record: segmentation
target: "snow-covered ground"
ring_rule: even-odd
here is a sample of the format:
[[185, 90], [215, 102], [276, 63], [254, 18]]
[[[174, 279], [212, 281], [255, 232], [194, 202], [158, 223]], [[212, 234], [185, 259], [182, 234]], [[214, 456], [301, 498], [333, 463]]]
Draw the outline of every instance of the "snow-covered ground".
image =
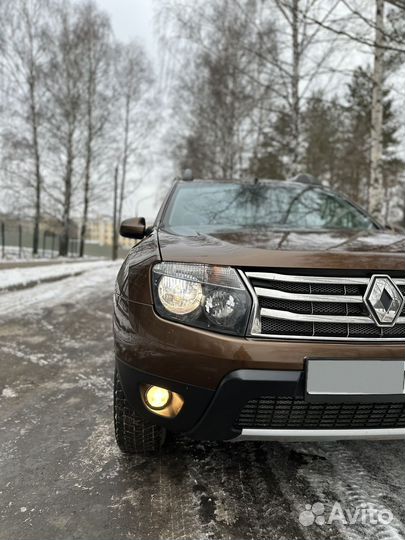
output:
[[96, 260], [98, 261], [80, 262], [74, 263], [66, 262], [58, 264], [42, 265], [21, 268], [17, 267], [4, 269], [0, 268], [0, 292], [5, 289], [19, 288], [65, 277], [76, 275], [97, 268], [103, 268], [109, 264], [108, 261], [102, 260]]
[[98, 288], [105, 292], [107, 286], [113, 292], [114, 280], [121, 262], [97, 261], [98, 262], [60, 265], [45, 267], [19, 269], [18, 273], [16, 269], [8, 270], [0, 270], [0, 282], [2, 282], [2, 275], [9, 276], [9, 287], [29, 281], [33, 281], [31, 271], [41, 280], [45, 280], [45, 275], [49, 279], [55, 279], [67, 276], [72, 276], [50, 283], [41, 283], [33, 287], [20, 290], [0, 292], [0, 318], [9, 315], [15, 317], [55, 306], [62, 303], [82, 302], [89, 295], [94, 295]]
[[32, 258], [32, 247], [27, 247], [23, 246], [21, 249], [17, 246], [13, 246], [7, 245], [5, 248], [4, 258], [0, 258], [0, 266], [2, 262], [17, 261], [29, 261], [48, 260], [56, 257], [58, 251], [47, 249], [45, 250], [39, 249], [40, 257]]
[[5, 257], [0, 259], [0, 270], [3, 265], [10, 265], [11, 262], [13, 265], [40, 264], [58, 264], [62, 262], [78, 262], [83, 261], [87, 262], [90, 261], [99, 260], [100, 257], [91, 256], [87, 256], [87, 255], [82, 258], [76, 257], [67, 257], [55, 256], [55, 253], [53, 253], [53, 257], [50, 251], [49, 254], [45, 253], [45, 256], [32, 257], [30, 250], [29, 255], [20, 257], [17, 255], [11, 255], [6, 252]]

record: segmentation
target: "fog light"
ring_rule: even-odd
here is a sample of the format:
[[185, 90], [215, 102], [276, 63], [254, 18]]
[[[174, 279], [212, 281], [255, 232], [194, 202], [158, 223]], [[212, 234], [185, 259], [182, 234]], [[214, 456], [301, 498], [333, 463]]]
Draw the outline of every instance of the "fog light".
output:
[[143, 403], [150, 412], [157, 415], [168, 418], [173, 418], [178, 415], [184, 404], [184, 398], [179, 394], [170, 390], [156, 386], [145, 384], [140, 385], [140, 392]]
[[165, 408], [170, 402], [172, 397], [172, 393], [167, 389], [155, 386], [150, 386], [145, 393], [145, 402], [151, 409], [158, 410]]

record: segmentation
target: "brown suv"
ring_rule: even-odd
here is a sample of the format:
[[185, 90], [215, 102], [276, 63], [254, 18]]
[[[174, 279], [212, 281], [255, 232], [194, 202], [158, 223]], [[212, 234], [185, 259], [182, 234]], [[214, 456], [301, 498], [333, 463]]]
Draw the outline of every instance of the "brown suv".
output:
[[404, 364], [405, 360], [405, 236], [401, 232], [385, 229], [351, 201], [301, 177], [294, 181], [224, 182], [201, 180], [175, 182], [152, 227], [146, 229], [144, 218], [126, 220], [121, 227], [121, 235], [143, 240], [131, 249], [119, 272], [114, 297], [114, 331], [116, 366], [114, 398], [115, 431], [119, 448], [128, 453], [158, 450], [168, 432], [205, 440], [395, 438], [405, 436]]

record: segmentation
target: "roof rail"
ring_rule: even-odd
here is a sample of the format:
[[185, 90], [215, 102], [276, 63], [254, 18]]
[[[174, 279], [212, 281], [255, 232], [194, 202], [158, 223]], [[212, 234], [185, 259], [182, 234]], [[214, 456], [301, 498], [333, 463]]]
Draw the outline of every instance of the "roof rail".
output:
[[309, 174], [303, 173], [301, 173], [292, 178], [288, 179], [289, 181], [294, 182], [305, 184], [310, 184], [322, 186], [322, 182], [317, 178]]
[[193, 174], [192, 169], [188, 168], [183, 171], [182, 180], [185, 181], [192, 181], [193, 179]]

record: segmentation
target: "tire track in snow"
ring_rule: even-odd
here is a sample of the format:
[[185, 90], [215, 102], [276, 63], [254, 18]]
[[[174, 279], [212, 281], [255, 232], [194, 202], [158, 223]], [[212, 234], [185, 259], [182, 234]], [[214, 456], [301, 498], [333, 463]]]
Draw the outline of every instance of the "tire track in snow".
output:
[[[266, 461], [266, 452], [262, 444], [249, 442], [233, 443], [204, 443], [185, 441], [182, 450], [190, 476], [186, 485], [188, 492], [192, 489], [199, 508], [199, 516], [206, 536], [210, 538], [239, 538], [257, 540], [265, 540], [275, 538], [292, 540], [301, 538], [298, 522], [292, 520], [289, 505], [281, 493], [273, 470]], [[192, 534], [188, 538], [195, 538]]]
[[315, 462], [324, 458], [315, 452], [306, 451], [301, 453], [295, 444], [265, 443], [261, 444], [262, 451], [265, 456], [265, 462], [267, 469], [272, 471], [274, 478], [274, 483], [278, 486], [279, 494], [276, 501], [273, 505], [277, 513], [277, 504], [284, 509], [288, 509], [288, 512], [284, 512], [283, 517], [290, 530], [297, 530], [297, 538], [310, 540], [327, 538], [328, 540], [342, 538], [338, 531], [334, 531], [327, 527], [319, 527], [315, 525], [308, 527], [302, 526], [299, 521], [299, 515], [305, 509], [305, 505], [317, 501], [322, 501], [318, 493], [315, 495], [300, 471], [304, 463]]
[[117, 460], [119, 464], [119, 478], [111, 480], [117, 487], [106, 509], [112, 515], [116, 515], [121, 526], [125, 529], [127, 538], [140, 539], [189, 540], [187, 539], [203, 540], [208, 538], [199, 519], [198, 507], [189, 488], [191, 484], [188, 470], [181, 451], [173, 455], [168, 448], [157, 456], [126, 456], [120, 455]]
[[[383, 499], [382, 485], [371, 476], [358, 461], [355, 455], [350, 451], [351, 443], [319, 443], [311, 445], [299, 445], [297, 449], [304, 455], [308, 452], [322, 456], [326, 459], [312, 461], [299, 467], [297, 474], [307, 482], [311, 489], [311, 494], [314, 499], [305, 501], [311, 504], [317, 501], [323, 502], [329, 514], [335, 501], [340, 503], [343, 509], [352, 509], [362, 507], [371, 510], [380, 511], [386, 508], [390, 509]], [[337, 527], [340, 534], [350, 540], [362, 540], [366, 538], [383, 540], [403, 540], [405, 530], [403, 524], [394, 516], [393, 522], [387, 524], [379, 523], [375, 525], [369, 522], [346, 525], [342, 524]]]
[[385, 441], [375, 442], [371, 445], [365, 441], [351, 442], [350, 449], [365, 469], [380, 485], [389, 506], [399, 518], [401, 522], [405, 522], [405, 509], [404, 505], [405, 495], [405, 460], [403, 459], [405, 442], [401, 440], [396, 441]]

